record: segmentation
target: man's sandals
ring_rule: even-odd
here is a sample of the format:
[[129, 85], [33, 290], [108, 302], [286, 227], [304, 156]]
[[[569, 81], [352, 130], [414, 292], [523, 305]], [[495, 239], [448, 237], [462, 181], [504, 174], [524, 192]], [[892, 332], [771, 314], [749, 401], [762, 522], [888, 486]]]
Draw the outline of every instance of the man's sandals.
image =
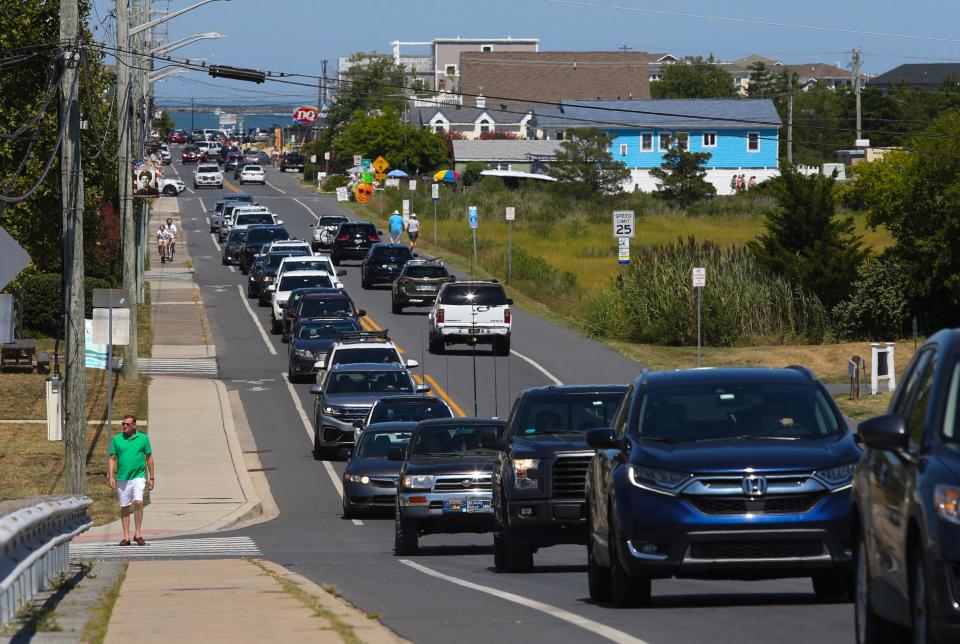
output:
[[[136, 537], [132, 540], [139, 546], [145, 546], [146, 544], [145, 540], [141, 537]], [[124, 539], [119, 542], [118, 546], [130, 546], [132, 541], [128, 539]]]

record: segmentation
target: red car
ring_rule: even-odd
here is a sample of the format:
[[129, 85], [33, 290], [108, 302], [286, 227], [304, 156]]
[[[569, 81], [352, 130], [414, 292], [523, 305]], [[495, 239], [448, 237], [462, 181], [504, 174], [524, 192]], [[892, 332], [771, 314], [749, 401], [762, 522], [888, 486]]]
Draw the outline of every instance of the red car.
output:
[[197, 163], [201, 160], [203, 156], [200, 150], [194, 146], [186, 146], [181, 153], [181, 160], [183, 164], [193, 163]]
[[184, 144], [188, 141], [185, 133], [180, 131], [172, 131], [168, 136], [168, 143], [180, 144]]

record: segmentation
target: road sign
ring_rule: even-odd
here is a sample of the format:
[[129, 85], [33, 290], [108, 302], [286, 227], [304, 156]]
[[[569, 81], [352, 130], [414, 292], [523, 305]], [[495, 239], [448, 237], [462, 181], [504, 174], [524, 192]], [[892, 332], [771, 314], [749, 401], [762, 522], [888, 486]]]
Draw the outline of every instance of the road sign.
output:
[[353, 165], [356, 166], [361, 166], [362, 162], [362, 156], [360, 155], [354, 155], [353, 160]]
[[408, 219], [410, 211], [410, 200], [405, 198], [402, 202], [402, 215], [404, 220]]
[[383, 156], [378, 156], [372, 163], [373, 168], [379, 173], [385, 173], [390, 166], [390, 164]]
[[295, 122], [308, 125], [313, 123], [316, 119], [318, 114], [318, 108], [311, 106], [301, 106], [295, 110], [292, 117]]
[[30, 257], [22, 247], [0, 226], [0, 289], [2, 289], [20, 273], [30, 262]]
[[408, 185], [409, 190], [413, 192], [417, 190], [417, 181], [414, 179], [410, 179]]
[[331, 160], [331, 153], [330, 151], [326, 151], [325, 153], [324, 151], [324, 159], [327, 161]]
[[702, 267], [692, 268], [692, 282], [694, 287], [698, 288], [705, 287], [706, 279], [706, 269]]
[[470, 206], [468, 211], [469, 213], [469, 227], [472, 229], [478, 229], [478, 208], [475, 206]]
[[126, 290], [120, 289], [95, 288], [93, 291], [93, 308], [106, 308], [110, 307], [117, 308], [129, 308], [131, 304], [130, 300], [127, 296]]
[[93, 320], [92, 339], [94, 344], [110, 344], [123, 346], [129, 343], [130, 312], [128, 308], [93, 308]]
[[370, 159], [361, 159], [359, 165], [363, 172], [369, 172], [371, 168], [371, 163]]
[[619, 264], [626, 265], [630, 263], [630, 237], [618, 237], [618, 260]]
[[378, 172], [374, 173], [374, 178], [379, 181], [385, 180], [387, 177], [386, 173], [381, 172]]
[[635, 236], [634, 215], [634, 211], [613, 211], [613, 232], [614, 236], [619, 238], [623, 237], [627, 237], [631, 238]]
[[439, 185], [440, 184], [434, 183], [431, 188], [431, 198], [434, 200], [439, 200]]
[[507, 221], [515, 221], [515, 207], [506, 207], [505, 216]]
[[348, 188], [344, 186], [345, 187], [339, 187], [336, 189], [337, 199], [338, 202], [345, 202], [349, 201]]

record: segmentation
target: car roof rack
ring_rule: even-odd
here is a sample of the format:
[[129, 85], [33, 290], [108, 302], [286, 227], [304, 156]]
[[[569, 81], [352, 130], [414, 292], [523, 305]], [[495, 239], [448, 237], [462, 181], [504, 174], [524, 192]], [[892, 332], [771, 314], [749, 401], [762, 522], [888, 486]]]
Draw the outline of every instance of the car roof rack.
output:
[[376, 341], [378, 342], [389, 341], [388, 329], [384, 329], [380, 331], [339, 332], [336, 337], [337, 341], [351, 340], [354, 341]]
[[816, 381], [817, 377], [812, 369], [806, 366], [802, 365], [795, 365], [787, 365], [785, 368], [797, 371], [801, 373], [805, 376], [812, 381]]

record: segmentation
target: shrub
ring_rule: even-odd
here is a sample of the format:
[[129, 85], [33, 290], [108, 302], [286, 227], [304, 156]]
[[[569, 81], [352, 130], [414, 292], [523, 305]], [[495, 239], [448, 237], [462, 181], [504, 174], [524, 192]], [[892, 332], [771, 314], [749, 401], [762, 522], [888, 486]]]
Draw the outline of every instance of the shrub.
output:
[[349, 179], [346, 175], [338, 174], [334, 174], [327, 177], [324, 182], [322, 188], [326, 192], [330, 192], [334, 191], [338, 188], [347, 186], [349, 183]]
[[475, 161], [467, 163], [461, 176], [461, 180], [465, 186], [471, 186], [479, 182], [482, 178], [481, 173], [488, 168], [486, 163]]
[[[536, 289], [538, 293], [557, 295], [569, 293], [577, 288], [577, 282], [576, 277], [572, 272], [555, 267], [541, 257], [530, 253], [521, 248], [515, 247], [513, 251], [511, 283], [525, 282]], [[506, 248], [499, 248], [493, 257], [484, 263], [496, 274], [505, 278], [507, 274], [508, 262], [508, 253]]]
[[902, 337], [908, 317], [907, 293], [909, 288], [909, 281], [902, 268], [893, 261], [878, 259], [867, 262], [861, 267], [849, 297], [836, 305], [833, 310], [835, 326], [840, 337], [856, 340], [890, 340]]
[[[22, 314], [22, 325], [26, 333], [57, 337], [62, 334], [63, 311], [62, 292], [62, 275], [58, 273], [33, 273], [23, 279], [18, 290]], [[93, 288], [108, 288], [112, 286], [108, 280], [97, 278], [86, 278], [85, 283], [85, 318], [92, 318]]]

